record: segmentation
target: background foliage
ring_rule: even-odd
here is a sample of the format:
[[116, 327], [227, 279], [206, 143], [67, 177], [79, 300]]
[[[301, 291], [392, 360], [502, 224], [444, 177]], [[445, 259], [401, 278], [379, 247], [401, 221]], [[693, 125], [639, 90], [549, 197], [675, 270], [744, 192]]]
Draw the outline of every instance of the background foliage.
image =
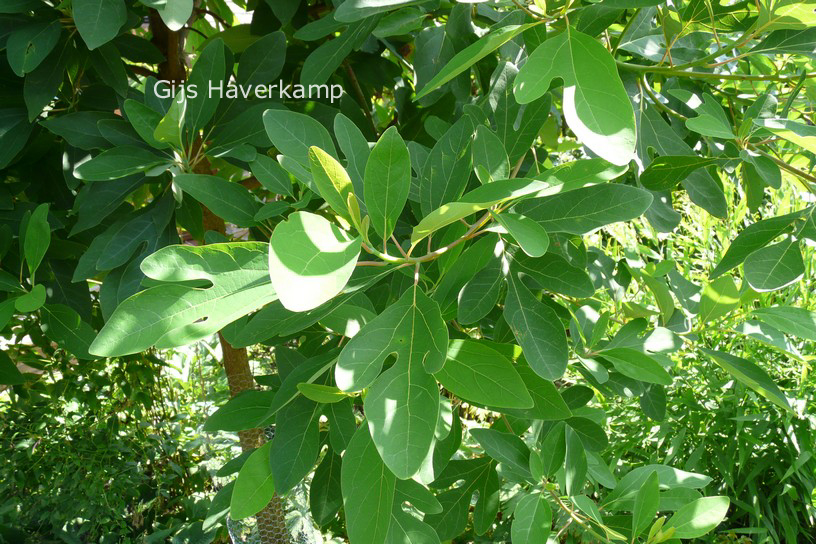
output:
[[[0, 354], [1, 538], [11, 542], [174, 542], [329, 540], [357, 542], [675, 542], [679, 541], [806, 542], [814, 541], [813, 377], [816, 313], [812, 286], [816, 134], [813, 122], [816, 3], [773, 0], [454, 2], [438, 0], [237, 1], [209, 0], [0, 0], [0, 316], [3, 350]], [[342, 99], [246, 95], [248, 85], [343, 85]], [[223, 96], [206, 93], [211, 84], [235, 85]]]

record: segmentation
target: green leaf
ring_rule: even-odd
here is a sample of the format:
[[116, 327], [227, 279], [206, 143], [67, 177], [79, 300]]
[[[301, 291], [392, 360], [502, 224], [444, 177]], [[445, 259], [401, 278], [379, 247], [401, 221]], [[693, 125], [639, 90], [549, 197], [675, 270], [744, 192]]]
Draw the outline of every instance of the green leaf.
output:
[[78, 359], [87, 360], [95, 358], [89, 354], [88, 349], [94, 339], [96, 334], [93, 328], [82, 320], [78, 313], [70, 307], [60, 304], [47, 304], [42, 307], [40, 327], [49, 339], [73, 355]]
[[349, 397], [341, 391], [337, 387], [328, 385], [305, 383], [299, 383], [297, 388], [303, 396], [315, 402], [329, 404], [341, 401]]
[[423, 4], [430, 0], [349, 0], [345, 2], [335, 11], [334, 16], [337, 21], [344, 22], [353, 22], [368, 18], [381, 13], [405, 7]]
[[484, 125], [477, 125], [472, 147], [472, 159], [474, 171], [482, 184], [501, 179], [506, 179], [511, 175], [508, 157], [503, 142], [494, 132]]
[[616, 69], [615, 62], [607, 49], [592, 37], [568, 27], [566, 31], [546, 41], [535, 49], [520, 71], [514, 85], [515, 96], [519, 103], [529, 103], [546, 93], [553, 79], [560, 78], [564, 81], [563, 110], [567, 123], [580, 141], [600, 157], [616, 165], [627, 165], [634, 155], [636, 140], [636, 131], [634, 111]]
[[334, 211], [343, 217], [350, 218], [350, 211], [348, 205], [349, 198], [355, 199], [350, 177], [340, 163], [333, 157], [322, 149], [313, 146], [309, 150], [309, 156], [313, 181], [319, 193]]
[[277, 225], [271, 236], [269, 246], [269, 276], [283, 306], [290, 311], [303, 312], [317, 307], [339, 294], [346, 285], [355, 268], [361, 247], [361, 238], [353, 238], [323, 217], [307, 212], [296, 212]]
[[537, 222], [549, 232], [564, 232], [572, 234], [584, 234], [613, 223], [630, 220], [640, 216], [649, 208], [653, 199], [652, 194], [642, 189], [626, 185], [614, 184], [602, 184], [577, 189], [560, 194], [526, 201], [516, 206], [514, 211], [523, 214]]
[[22, 384], [25, 382], [25, 378], [14, 363], [4, 351], [0, 351], [0, 384], [9, 386]]
[[[261, 307], [278, 298], [269, 280], [266, 244], [254, 242], [204, 245], [203, 247], [172, 246], [161, 249], [146, 258], [141, 264], [141, 270], [148, 277], [165, 283], [144, 290], [127, 299], [118, 306], [90, 347], [90, 354], [102, 356], [118, 356], [141, 352], [154, 345], [160, 348], [169, 348], [188, 344], [211, 335], [236, 319]], [[203, 280], [212, 285], [207, 287], [180, 283]]]
[[210, 92], [211, 86], [216, 87], [220, 84], [225, 84], [228, 70], [225, 45], [222, 39], [216, 38], [208, 43], [198, 55], [189, 77], [189, 87], [195, 85], [197, 90], [195, 96], [189, 92], [185, 93], [186, 103], [186, 113], [184, 117], [184, 122], [191, 132], [195, 132], [205, 127], [215, 114], [221, 99], [221, 93], [216, 91]]
[[131, 125], [141, 138], [152, 147], [159, 149], [164, 149], [170, 146], [165, 142], [160, 142], [154, 137], [154, 133], [158, 125], [161, 121], [162, 115], [142, 103], [132, 99], [126, 99], [124, 105], [124, 110]]
[[773, 119], [759, 119], [754, 121], [755, 124], [766, 129], [779, 136], [799, 146], [808, 151], [816, 153], [816, 127], [790, 120], [775, 118]]
[[699, 316], [702, 323], [706, 323], [724, 316], [740, 305], [739, 291], [732, 276], [723, 276], [705, 285], [703, 289], [700, 303]]
[[503, 432], [490, 428], [475, 428], [470, 431], [471, 436], [475, 439], [488, 455], [500, 463], [530, 479], [529, 462], [530, 451], [522, 439], [513, 433]]
[[90, 111], [82, 111], [54, 117], [42, 122], [43, 126], [53, 133], [61, 137], [71, 145], [85, 150], [89, 150], [109, 147], [109, 143], [101, 134], [98, 129], [98, 122], [102, 120], [115, 120], [119, 118], [111, 113]]
[[761, 321], [791, 335], [797, 336], [803, 339], [816, 342], [816, 313], [803, 308], [782, 306], [777, 306], [769, 308], [762, 308], [754, 310], [753, 315]]
[[495, 306], [499, 298], [504, 277], [502, 273], [502, 263], [498, 258], [494, 258], [471, 279], [465, 283], [458, 295], [457, 320], [462, 324], [466, 325], [477, 322], [487, 315]]
[[342, 506], [342, 495], [340, 478], [342, 461], [340, 456], [329, 450], [314, 472], [309, 492], [310, 511], [316, 524], [320, 527], [327, 525], [336, 515]]
[[652, 471], [636, 494], [632, 517], [632, 533], [633, 537], [637, 537], [649, 526], [656, 514], [660, 505], [660, 500], [659, 479], [656, 471]]
[[89, 48], [92, 50], [108, 42], [118, 35], [120, 29], [127, 21], [127, 10], [123, 0], [72, 0], [72, 15], [78, 32]]
[[451, 80], [500, 47], [521, 33], [539, 23], [531, 23], [523, 25], [511, 25], [503, 26], [486, 34], [475, 42], [456, 54], [430, 81], [422, 87], [416, 95], [415, 100], [419, 100]]
[[759, 249], [747, 256], [744, 262], [744, 269], [745, 279], [753, 289], [759, 292], [765, 292], [781, 289], [799, 281], [805, 273], [805, 267], [798, 241], [789, 238], [781, 242]]
[[326, 84], [330, 77], [351, 53], [362, 45], [368, 39], [378, 23], [378, 17], [372, 17], [351, 23], [338, 37], [326, 41], [308, 55], [303, 64], [300, 77], [300, 83], [306, 86]]
[[44, 284], [37, 284], [32, 287], [30, 291], [14, 299], [15, 308], [18, 312], [27, 313], [34, 312], [43, 306], [46, 300], [46, 290]]
[[584, 446], [577, 432], [570, 427], [565, 427], [565, 441], [566, 445], [565, 456], [565, 469], [564, 478], [567, 495], [574, 496], [580, 494], [586, 482], [587, 464], [587, 460]]
[[436, 378], [444, 387], [465, 400], [491, 407], [528, 409], [534, 407], [534, 402], [521, 378], [511, 362], [498, 352], [477, 341], [471, 340], [452, 340], [449, 346], [445, 366], [435, 374]]
[[541, 257], [533, 259], [518, 254], [513, 258], [511, 269], [516, 273], [531, 278], [540, 288], [573, 297], [583, 298], [592, 296], [595, 292], [595, 288], [589, 276], [585, 270], [571, 265], [566, 259], [555, 253], [547, 253]]
[[600, 355], [612, 363], [615, 368], [624, 375], [637, 380], [660, 385], [671, 385], [673, 381], [671, 376], [654, 358], [638, 350], [629, 348], [613, 348], [600, 351]]
[[379, 544], [384, 542], [389, 530], [396, 485], [396, 478], [383, 463], [369, 434], [368, 425], [363, 424], [357, 430], [348, 446], [344, 455], [341, 471], [341, 483], [347, 530], [349, 541], [358, 544]]
[[320, 450], [320, 436], [318, 422], [320, 415], [320, 405], [304, 397], [299, 397], [280, 410], [276, 417], [275, 432], [270, 453], [272, 473], [277, 493], [284, 496], [313, 469]]
[[734, 268], [740, 264], [752, 253], [765, 246], [780, 235], [787, 231], [791, 224], [802, 215], [801, 211], [770, 218], [755, 222], [741, 231], [729, 246], [723, 257], [717, 265], [710, 273], [709, 277], [713, 279]]
[[801, 29], [786, 29], [778, 30], [769, 34], [752, 48], [748, 53], [773, 55], [776, 54], [799, 54], [813, 57], [816, 56], [816, 27]]
[[307, 115], [286, 110], [271, 109], [265, 111], [263, 115], [263, 123], [267, 134], [273, 145], [283, 154], [295, 160], [301, 165], [306, 167], [310, 166], [309, 148], [313, 146], [323, 150], [333, 157], [337, 158], [334, 144], [326, 128], [315, 119]]
[[120, 146], [107, 150], [90, 160], [83, 163], [76, 167], [74, 175], [81, 179], [88, 181], [105, 181], [119, 179], [137, 173], [144, 172], [162, 164], [171, 165], [171, 158], [157, 155], [150, 151], [140, 147], [130, 146]]
[[275, 493], [275, 485], [272, 473], [270, 458], [272, 442], [267, 442], [252, 453], [244, 463], [235, 482], [230, 504], [230, 517], [235, 520], [239, 520], [252, 516], [262, 510], [269, 502]]
[[254, 218], [260, 207], [259, 203], [249, 190], [237, 183], [228, 181], [216, 176], [197, 174], [180, 174], [175, 177], [173, 181], [180, 189], [194, 198], [224, 220], [238, 226], [249, 227], [257, 224]]
[[396, 128], [392, 126], [384, 132], [372, 150], [366, 162], [364, 180], [364, 198], [374, 231], [384, 240], [389, 238], [404, 207], [409, 194], [411, 182], [411, 163], [408, 149]]
[[263, 186], [267, 190], [274, 194], [281, 194], [289, 196], [293, 196], [292, 185], [289, 175], [277, 161], [265, 155], [258, 154], [256, 158], [250, 165], [251, 172]]
[[524, 252], [531, 257], [540, 257], [545, 254], [549, 245], [549, 238], [545, 229], [540, 225], [531, 219], [521, 214], [509, 213], [502, 213], [494, 216], [497, 220], [515, 240]]
[[6, 58], [14, 73], [20, 77], [35, 70], [46, 58], [58, 43], [63, 26], [56, 20], [49, 22], [40, 22], [25, 24], [20, 28], [11, 32], [6, 43]]
[[547, 380], [552, 381], [561, 377], [566, 369], [568, 352], [565, 330], [555, 312], [548, 306], [537, 300], [529, 290], [522, 284], [520, 279], [511, 274], [508, 280], [508, 290], [505, 302], [504, 316], [524, 354], [530, 366], [538, 375]]
[[24, 247], [24, 256], [33, 282], [35, 274], [51, 243], [51, 229], [48, 222], [49, 204], [43, 203], [38, 206], [31, 215], [26, 226], [25, 234], [23, 243]]
[[280, 75], [286, 59], [286, 37], [283, 32], [278, 31], [267, 34], [248, 47], [241, 55], [237, 75], [237, 83], [246, 87], [268, 84]]
[[433, 147], [421, 171], [419, 189], [420, 204], [423, 215], [428, 215], [434, 210], [459, 198], [467, 185], [471, 170], [471, 158], [470, 147], [475, 126], [472, 118], [468, 115], [464, 115], [446, 131]]
[[764, 370], [751, 361], [719, 351], [701, 348], [708, 355], [720, 366], [739, 381], [759, 393], [764, 397], [785, 410], [792, 411], [787, 399], [777, 386]]
[[727, 139], [734, 139], [733, 129], [720, 104], [712, 95], [704, 92], [703, 99], [703, 103], [696, 106], [691, 106], [699, 115], [686, 121], [687, 128], [704, 136]]
[[541, 493], [532, 493], [524, 496], [517, 504], [514, 511], [511, 529], [512, 542], [547, 542], [552, 526], [552, 511], [549, 504]]
[[235, 432], [258, 428], [268, 419], [268, 411], [270, 404], [276, 393], [272, 391], [262, 391], [250, 390], [239, 394], [232, 398], [208, 417], [203, 427], [204, 432], [228, 431]]
[[555, 421], [570, 418], [572, 414], [569, 408], [553, 383], [540, 377], [522, 360], [515, 368], [522, 379], [535, 404], [532, 408], [523, 410], [506, 408], [500, 410], [506, 413], [524, 419], [538, 419], [544, 421]]
[[724, 159], [713, 157], [702, 157], [691, 155], [680, 155], [676, 156], [661, 156], [654, 159], [640, 176], [640, 182], [645, 188], [655, 191], [672, 190], [678, 184], [684, 181], [697, 169], [724, 163]]
[[668, 529], [675, 528], [673, 537], [686, 539], [701, 537], [714, 529], [724, 520], [730, 504], [730, 498], [723, 496], [712, 496], [699, 499], [680, 508], [666, 524], [663, 529], [664, 534]]
[[404, 292], [400, 299], [367, 324], [344, 348], [339, 358], [335, 375], [336, 383], [341, 390], [349, 392], [361, 390], [371, 385], [380, 372], [385, 358], [392, 353], [399, 359], [407, 359], [406, 365], [413, 368], [421, 365], [429, 373], [437, 372], [444, 365], [448, 339], [447, 327], [442, 319], [438, 305], [420, 289], [413, 287]]

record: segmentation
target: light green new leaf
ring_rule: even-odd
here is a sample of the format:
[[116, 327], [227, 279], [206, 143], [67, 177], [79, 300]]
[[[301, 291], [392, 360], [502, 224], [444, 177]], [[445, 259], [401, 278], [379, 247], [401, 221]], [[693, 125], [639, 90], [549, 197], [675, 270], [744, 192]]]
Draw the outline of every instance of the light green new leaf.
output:
[[341, 471], [341, 484], [348, 537], [351, 544], [380, 544], [384, 542], [388, 533], [391, 520], [395, 494], [396, 478], [387, 468], [380, 457], [369, 433], [368, 425], [362, 424], [357, 430], [344, 453]]
[[411, 182], [411, 163], [408, 149], [396, 128], [392, 126], [384, 132], [370, 153], [365, 167], [364, 184], [364, 198], [373, 228], [382, 239], [388, 239], [392, 232], [408, 198]]
[[713, 496], [701, 498], [680, 508], [665, 525], [663, 529], [664, 534], [670, 527], [675, 529], [673, 538], [689, 539], [701, 537], [715, 528], [724, 520], [730, 504], [730, 499], [725, 496]]
[[547, 380], [552, 381], [561, 377], [566, 369], [568, 356], [568, 349], [565, 330], [558, 317], [552, 309], [536, 299], [519, 278], [512, 274], [508, 278], [508, 290], [505, 302], [504, 316], [524, 354], [530, 366], [538, 375]]
[[514, 93], [519, 103], [525, 104], [533, 101], [547, 92], [553, 79], [560, 78], [564, 80], [563, 109], [567, 123], [580, 141], [599, 156], [616, 165], [627, 165], [634, 155], [636, 140], [636, 127], [634, 110], [618, 74], [614, 59], [606, 48], [594, 38], [568, 27], [566, 31], [546, 41], [535, 49], [519, 72], [514, 84]]
[[194, 0], [164, 0], [164, 6], [158, 10], [162, 19], [171, 31], [179, 31], [185, 25], [192, 15]]
[[759, 292], [773, 291], [783, 288], [799, 281], [805, 273], [805, 267], [798, 242], [789, 238], [781, 242], [759, 249], [748, 256], [743, 265], [746, 280], [753, 289]]
[[309, 149], [309, 155], [312, 178], [319, 193], [335, 212], [348, 219], [350, 215], [348, 204], [349, 198], [356, 199], [354, 195], [351, 180], [348, 174], [339, 162], [325, 151], [312, 145]]
[[754, 121], [754, 123], [795, 144], [811, 152], [816, 153], [816, 127], [791, 120], [774, 118], [775, 119], [759, 119]]
[[108, 42], [118, 35], [120, 28], [127, 22], [127, 10], [123, 0], [72, 0], [72, 14], [76, 28], [88, 47], [92, 50]]
[[732, 276], [722, 276], [704, 286], [700, 303], [698, 316], [702, 324], [719, 318], [725, 316], [739, 305], [739, 291]]
[[112, 148], [103, 152], [94, 158], [79, 165], [74, 171], [74, 176], [87, 181], [105, 181], [117, 179], [148, 170], [162, 164], [171, 165], [170, 157], [157, 155], [144, 148], [126, 145]]
[[530, 257], [540, 257], [545, 254], [549, 245], [549, 238], [545, 229], [535, 221], [523, 215], [519, 214], [506, 212], [495, 216], [499, 223], [515, 240], [523, 251]]
[[247, 227], [256, 226], [255, 216], [261, 208], [260, 204], [250, 191], [241, 185], [216, 176], [197, 174], [180, 174], [175, 177], [173, 181], [180, 189], [194, 198], [224, 220], [238, 226]]
[[655, 359], [644, 353], [635, 349], [629, 348], [614, 348], [601, 351], [600, 355], [612, 363], [615, 368], [621, 373], [633, 379], [649, 383], [661, 385], [671, 385], [673, 380], [671, 376]]
[[32, 281], [38, 268], [50, 245], [51, 241], [51, 229], [48, 220], [49, 204], [43, 203], [38, 206], [31, 215], [26, 226], [23, 245], [24, 255]]
[[512, 542], [537, 542], [542, 543], [547, 542], [552, 526], [552, 509], [544, 496], [539, 493], [532, 493], [523, 497], [517, 504], [514, 511], [511, 529]]
[[523, 25], [511, 25], [503, 26], [486, 34], [456, 54], [416, 95], [415, 100], [419, 100], [434, 90], [442, 86], [509, 41], [526, 30], [540, 23], [531, 23]]
[[361, 248], [361, 238], [353, 238], [323, 217], [309, 212], [296, 212], [277, 225], [270, 238], [269, 251], [269, 276], [283, 306], [290, 311], [303, 312], [317, 307], [331, 299], [342, 291], [354, 271]]
[[361, 390], [371, 385], [380, 372], [385, 358], [391, 354], [396, 354], [399, 365], [405, 359], [408, 367], [422, 366], [428, 374], [438, 371], [444, 364], [448, 341], [447, 326], [443, 320], [437, 303], [429, 298], [420, 288], [412, 287], [403, 294], [400, 299], [367, 324], [345, 347], [340, 355], [335, 373], [335, 380], [341, 390], [349, 392]]
[[337, 387], [322, 384], [304, 383], [299, 383], [297, 388], [303, 396], [315, 402], [329, 404], [339, 402], [348, 397], [348, 395], [341, 391]]
[[515, 207], [515, 211], [535, 220], [549, 232], [564, 232], [572, 234], [585, 234], [612, 223], [631, 220], [643, 214], [651, 205], [653, 198], [651, 192], [635, 187], [618, 184], [602, 184], [577, 189], [552, 196], [524, 201]]
[[275, 492], [275, 485], [271, 469], [270, 454], [273, 442], [267, 442], [252, 453], [245, 461], [239, 473], [234, 486], [230, 504], [230, 518], [237, 520], [243, 519], [255, 514], [260, 511], [269, 503]]
[[798, 54], [807, 55], [812, 57], [816, 56], [816, 27], [801, 29], [782, 29], [769, 34], [752, 48], [749, 53], [758, 53], [771, 55], [776, 54]]
[[342, 4], [334, 13], [335, 20], [342, 22], [352, 22], [362, 20], [378, 14], [400, 8], [419, 5], [430, 0], [349, 0]]
[[534, 407], [534, 403], [523, 381], [511, 362], [500, 353], [479, 342], [472, 340], [452, 340], [448, 349], [446, 365], [434, 375], [444, 387], [463, 399], [476, 403], [497, 408], [513, 408], [526, 409]]
[[713, 358], [716, 363], [739, 381], [757, 392], [764, 397], [785, 410], [792, 411], [787, 399], [777, 386], [764, 370], [751, 361], [719, 351], [701, 348], [703, 352]]
[[184, 89], [180, 89], [176, 94], [170, 107], [153, 132], [153, 138], [159, 142], [169, 144], [178, 149], [184, 148], [184, 137], [183, 130], [187, 113], [187, 99]]
[[516, 198], [532, 194], [538, 191], [546, 190], [549, 186], [546, 182], [520, 178], [514, 179], [500, 180], [478, 187], [464, 195], [457, 201], [443, 205], [424, 217], [414, 228], [411, 237], [411, 243], [415, 245], [430, 234], [448, 225], [479, 211], [484, 210], [494, 205]]
[[[189, 344], [214, 333], [233, 321], [277, 299], [275, 292], [269, 281], [268, 260], [266, 243], [244, 242], [201, 246], [170, 246], [159, 250], [142, 261], [141, 270], [148, 277], [165, 283], [146, 289], [127, 299], [118, 306], [91, 346], [90, 354], [102, 356], [119, 356], [141, 352], [152, 346], [167, 348]], [[175, 282], [197, 282], [192, 285]]]
[[750, 254], [764, 246], [786, 231], [794, 221], [802, 215], [801, 211], [758, 221], [750, 225], [740, 232], [730, 245], [721, 260], [711, 272], [709, 277], [713, 279], [734, 268], [744, 261]]
[[299, 113], [286, 110], [271, 109], [264, 112], [263, 117], [263, 122], [267, 135], [275, 147], [283, 154], [296, 161], [301, 165], [308, 168], [310, 164], [309, 148], [313, 146], [323, 150], [333, 157], [337, 158], [335, 147], [331, 137], [325, 127], [312, 117]]
[[652, 471], [636, 494], [632, 517], [632, 533], [633, 537], [637, 537], [651, 522], [654, 518], [660, 505], [660, 498], [659, 479], [656, 471]]
[[754, 310], [753, 315], [761, 321], [791, 335], [797, 336], [803, 339], [816, 342], [816, 313], [803, 308], [779, 306]]

